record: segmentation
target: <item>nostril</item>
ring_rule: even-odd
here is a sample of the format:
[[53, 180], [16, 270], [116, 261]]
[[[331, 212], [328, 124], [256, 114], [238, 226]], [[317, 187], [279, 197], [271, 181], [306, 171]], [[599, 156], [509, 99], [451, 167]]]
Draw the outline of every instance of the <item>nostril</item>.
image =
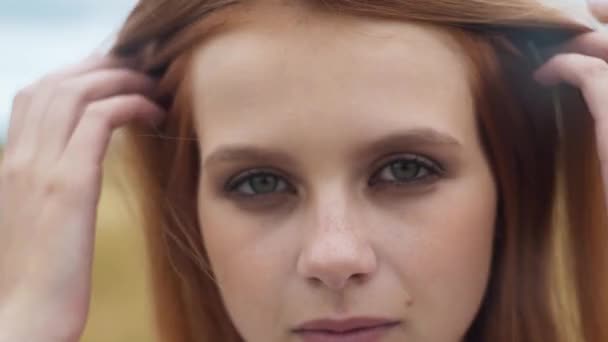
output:
[[369, 275], [362, 273], [356, 273], [358, 274], [353, 274], [346, 279], [343, 283], [343, 285], [332, 284], [330, 279], [323, 280], [323, 279], [316, 277], [309, 277], [308, 280], [309, 284], [314, 287], [320, 287], [326, 285], [330, 285], [330, 287], [335, 287], [333, 286], [342, 287], [347, 283], [355, 284], [359, 285], [364, 283], [368, 279]]
[[308, 278], [308, 282], [314, 287], [318, 287], [322, 286], [323, 282], [321, 279], [314, 277], [310, 277], [312, 278]]
[[351, 275], [351, 280], [359, 284], [365, 281], [367, 277], [367, 275], [362, 273], [359, 273]]
[[354, 274], [352, 277], [358, 280], [363, 280], [366, 276], [366, 275], [362, 273], [357, 273], [359, 274]]

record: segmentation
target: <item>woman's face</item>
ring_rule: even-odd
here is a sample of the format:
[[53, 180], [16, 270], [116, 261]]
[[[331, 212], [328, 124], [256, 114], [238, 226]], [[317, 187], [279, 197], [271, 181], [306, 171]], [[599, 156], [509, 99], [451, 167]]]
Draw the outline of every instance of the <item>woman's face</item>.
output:
[[489, 274], [496, 206], [496, 187], [478, 137], [466, 53], [444, 32], [416, 24], [334, 16], [278, 5], [247, 11], [248, 21], [201, 44], [194, 57], [193, 99], [197, 133], [200, 137], [202, 168], [199, 196], [199, 215], [204, 243], [226, 307], [241, 336], [252, 342], [296, 341], [461, 341], [481, 305]]

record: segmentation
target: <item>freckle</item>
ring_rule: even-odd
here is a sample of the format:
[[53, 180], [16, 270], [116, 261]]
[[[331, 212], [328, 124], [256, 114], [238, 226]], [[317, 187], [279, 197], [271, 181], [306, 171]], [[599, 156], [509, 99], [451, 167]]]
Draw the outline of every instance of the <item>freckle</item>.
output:
[[405, 306], [407, 307], [411, 307], [413, 303], [413, 301], [409, 296], [405, 301]]

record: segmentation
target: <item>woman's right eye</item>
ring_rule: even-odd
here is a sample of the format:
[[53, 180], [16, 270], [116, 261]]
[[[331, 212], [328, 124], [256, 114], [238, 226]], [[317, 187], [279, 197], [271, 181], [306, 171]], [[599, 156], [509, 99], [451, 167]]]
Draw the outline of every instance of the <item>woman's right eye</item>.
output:
[[274, 193], [287, 191], [289, 187], [286, 181], [281, 177], [268, 172], [254, 171], [250, 171], [228, 185], [228, 190], [243, 196], [253, 196], [266, 195]]

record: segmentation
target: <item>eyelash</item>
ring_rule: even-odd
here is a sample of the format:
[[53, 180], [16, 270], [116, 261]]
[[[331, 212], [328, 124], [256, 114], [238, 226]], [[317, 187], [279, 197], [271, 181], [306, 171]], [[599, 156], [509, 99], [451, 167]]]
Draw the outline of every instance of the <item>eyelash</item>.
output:
[[[394, 186], [398, 187], [409, 186], [422, 185], [430, 183], [435, 179], [443, 175], [446, 172], [440, 164], [426, 157], [418, 155], [402, 155], [386, 162], [377, 171], [373, 173], [372, 178], [367, 184], [371, 186], [378, 186], [382, 187], [389, 186]], [[242, 197], [251, 198], [279, 193], [285, 191], [273, 191], [268, 193], [256, 194], [247, 194], [239, 193], [236, 189], [250, 181], [257, 176], [269, 176], [278, 178], [279, 184], [284, 183], [286, 188], [290, 191], [293, 191], [293, 187], [289, 185], [285, 178], [272, 172], [261, 169], [253, 169], [243, 173], [240, 175], [229, 180], [226, 184], [225, 191], [238, 195]], [[392, 181], [377, 180], [378, 176], [382, 174], [385, 169], [392, 173], [389, 167], [399, 162], [412, 163], [416, 165], [416, 174], [413, 180], [403, 181], [396, 180]], [[417, 176], [421, 171], [429, 174], [421, 177]]]

